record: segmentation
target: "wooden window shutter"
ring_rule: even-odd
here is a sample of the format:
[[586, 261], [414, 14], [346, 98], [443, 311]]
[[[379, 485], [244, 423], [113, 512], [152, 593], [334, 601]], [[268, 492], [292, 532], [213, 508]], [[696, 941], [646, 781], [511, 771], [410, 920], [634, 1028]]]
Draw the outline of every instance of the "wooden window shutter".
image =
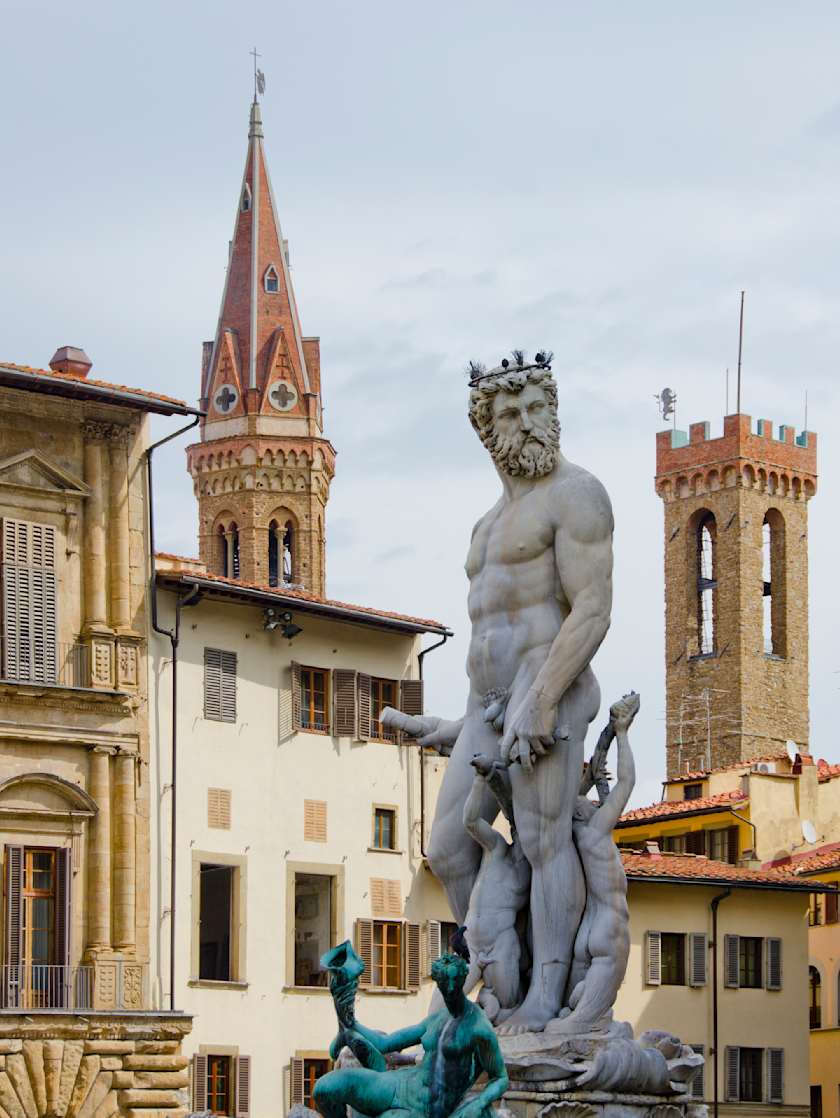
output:
[[775, 937], [769, 937], [766, 941], [766, 949], [765, 953], [766, 965], [765, 986], [767, 990], [781, 990], [782, 986], [782, 939]]
[[369, 740], [371, 735], [371, 675], [359, 672], [357, 676], [357, 705], [358, 717], [357, 738], [364, 741]]
[[421, 947], [420, 924], [408, 922], [405, 926], [406, 963], [405, 967], [406, 987], [410, 990], [419, 990], [421, 980]]
[[387, 879], [385, 883], [385, 891], [386, 910], [389, 916], [401, 916], [403, 907], [400, 881], [396, 879]]
[[700, 831], [688, 832], [685, 837], [686, 839], [686, 852], [691, 854], [702, 855], [706, 854], [706, 833], [700, 829]]
[[18, 591], [18, 543], [17, 522], [4, 517], [2, 538], [3, 548], [3, 566], [2, 570], [3, 588], [3, 676], [8, 679], [19, 679], [20, 645], [20, 597]]
[[739, 1068], [740, 1058], [740, 1048], [728, 1046], [725, 1049], [725, 1100], [735, 1102], [739, 1101], [739, 1090], [740, 1072]]
[[63, 966], [70, 966], [71, 908], [71, 851], [66, 848], [56, 850], [56, 896], [55, 921], [56, 961]]
[[290, 1060], [290, 1106], [303, 1105], [304, 1093], [304, 1060], [300, 1058], [294, 1057]]
[[57, 677], [56, 584], [55, 561], [55, 528], [40, 524], [31, 524], [31, 622], [32, 678], [40, 682], [54, 682]]
[[327, 803], [323, 801], [308, 800], [304, 801], [304, 841], [325, 843], [327, 839]]
[[840, 906], [838, 906], [838, 893], [834, 892], [825, 895], [825, 924], [833, 924], [838, 922], [838, 915], [840, 915]]
[[193, 1082], [193, 1109], [197, 1112], [204, 1112], [207, 1108], [207, 1055], [194, 1055], [192, 1068]]
[[738, 988], [740, 984], [740, 959], [739, 936], [728, 934], [724, 936], [724, 985], [729, 988]]
[[645, 981], [647, 985], [661, 985], [661, 931], [647, 931], [646, 936], [646, 956]]
[[707, 980], [707, 935], [703, 933], [689, 933], [689, 985], [693, 987], [705, 986]]
[[236, 1118], [249, 1118], [250, 1111], [251, 1067], [251, 1057], [241, 1055], [236, 1058]]
[[732, 826], [727, 829], [727, 861], [731, 864], [735, 865], [738, 861], [740, 853], [739, 844], [739, 826]]
[[298, 730], [302, 729], [302, 699], [301, 676], [301, 667], [297, 662], [291, 662], [291, 685], [292, 707], [292, 726], [294, 730]]
[[218, 829], [231, 829], [231, 813], [232, 795], [230, 789], [208, 788], [208, 827]]
[[7, 965], [17, 967], [21, 964], [23, 933], [23, 920], [22, 897], [24, 881], [24, 848], [20, 846], [5, 845], [5, 892], [6, 926], [5, 961]]
[[400, 710], [407, 715], [416, 716], [423, 716], [423, 680], [403, 680], [400, 684]]
[[[689, 1083], [689, 1097], [696, 1099], [703, 1100], [705, 1093], [705, 1064], [700, 1066], [696, 1073]], [[696, 1053], [705, 1056], [705, 1046], [701, 1044], [693, 1044], [689, 1046]]]
[[221, 720], [227, 722], [236, 722], [237, 655], [233, 652], [223, 651], [221, 655]]
[[427, 977], [431, 975], [431, 968], [432, 964], [441, 954], [441, 925], [440, 921], [432, 920], [428, 920], [426, 930], [426, 948], [425, 973]]
[[780, 1048], [767, 1048], [767, 1102], [772, 1103], [782, 1104], [784, 1100], [784, 1050]]
[[377, 878], [370, 878], [370, 892], [371, 910], [374, 915], [385, 915], [387, 911], [386, 908], [386, 886], [385, 879]]
[[3, 665], [5, 678], [55, 683], [57, 677], [57, 602], [55, 561], [56, 555], [56, 529], [51, 526], [4, 518], [3, 523], [2, 595], [3, 609]]
[[209, 648], [204, 648], [204, 715], [205, 719], [221, 720], [221, 654], [220, 650]]
[[373, 927], [373, 920], [359, 918], [356, 922], [355, 948], [359, 957], [365, 965], [365, 969], [359, 979], [359, 986], [370, 986], [372, 982]]
[[336, 736], [356, 738], [356, 672], [348, 669], [333, 669], [334, 722], [334, 731]]

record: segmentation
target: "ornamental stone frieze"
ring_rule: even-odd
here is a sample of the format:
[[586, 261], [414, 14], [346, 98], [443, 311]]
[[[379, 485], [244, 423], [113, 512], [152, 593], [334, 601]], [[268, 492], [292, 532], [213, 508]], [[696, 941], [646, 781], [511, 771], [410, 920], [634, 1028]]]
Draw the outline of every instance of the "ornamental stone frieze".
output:
[[127, 426], [100, 420], [87, 419], [82, 422], [82, 432], [86, 441], [105, 441], [122, 445], [127, 445], [131, 432]]

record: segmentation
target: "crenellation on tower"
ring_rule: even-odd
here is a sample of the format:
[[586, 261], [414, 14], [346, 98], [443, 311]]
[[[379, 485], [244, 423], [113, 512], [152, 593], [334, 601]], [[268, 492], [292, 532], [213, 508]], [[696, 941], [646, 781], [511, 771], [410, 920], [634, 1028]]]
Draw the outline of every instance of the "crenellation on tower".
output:
[[708, 421], [691, 424], [688, 432], [668, 430], [657, 433], [656, 490], [664, 505], [665, 549], [667, 776], [690, 770], [715, 768], [784, 751], [789, 740], [805, 755], [808, 749], [807, 501], [816, 493], [817, 437], [812, 431], [796, 435], [793, 427], [781, 425], [775, 438], [770, 420], [759, 420], [754, 428], [748, 415], [725, 416], [723, 436], [710, 439]]

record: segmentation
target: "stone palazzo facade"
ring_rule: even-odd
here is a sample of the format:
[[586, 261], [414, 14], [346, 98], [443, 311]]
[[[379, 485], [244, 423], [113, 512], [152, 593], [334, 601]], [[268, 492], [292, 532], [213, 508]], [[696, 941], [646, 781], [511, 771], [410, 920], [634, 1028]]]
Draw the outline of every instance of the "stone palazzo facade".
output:
[[186, 415], [184, 404], [87, 378], [90, 365], [82, 352], [64, 349], [55, 354], [50, 371], [0, 364], [0, 853], [3, 881], [0, 981], [0, 1113], [8, 1116], [132, 1114], [176, 1106], [182, 1073], [180, 1041], [190, 1022], [180, 1014], [147, 1012], [157, 997], [148, 980], [150, 941], [150, 800], [146, 654], [148, 562], [148, 511], [145, 463], [148, 412]]

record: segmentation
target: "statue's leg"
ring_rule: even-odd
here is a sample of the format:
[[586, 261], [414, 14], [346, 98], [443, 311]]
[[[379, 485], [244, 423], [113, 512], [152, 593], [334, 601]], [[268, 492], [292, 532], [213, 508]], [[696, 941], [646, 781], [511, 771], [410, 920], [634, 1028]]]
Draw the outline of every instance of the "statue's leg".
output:
[[[468, 714], [449, 760], [439, 796], [428, 848], [429, 864], [445, 890], [455, 920], [460, 924], [464, 922], [468, 909], [470, 895], [481, 860], [481, 848], [467, 833], [463, 825], [463, 808], [476, 775], [470, 763], [474, 754], [483, 753], [496, 759], [499, 753], [498, 733], [483, 718], [483, 707], [475, 706]], [[482, 815], [491, 822], [498, 813], [498, 803], [489, 790], [484, 790]]]
[[499, 1012], [494, 1023], [499, 1024], [506, 1019], [517, 1006], [521, 995], [520, 950], [520, 941], [515, 929], [509, 928], [499, 936], [494, 947], [492, 960], [484, 966], [484, 984], [491, 989], [499, 1004]]
[[313, 1099], [320, 1113], [326, 1118], [346, 1118], [348, 1106], [371, 1118], [379, 1118], [395, 1104], [396, 1084], [393, 1072], [379, 1072], [358, 1068], [345, 1068], [331, 1071], [317, 1080], [313, 1089]]

